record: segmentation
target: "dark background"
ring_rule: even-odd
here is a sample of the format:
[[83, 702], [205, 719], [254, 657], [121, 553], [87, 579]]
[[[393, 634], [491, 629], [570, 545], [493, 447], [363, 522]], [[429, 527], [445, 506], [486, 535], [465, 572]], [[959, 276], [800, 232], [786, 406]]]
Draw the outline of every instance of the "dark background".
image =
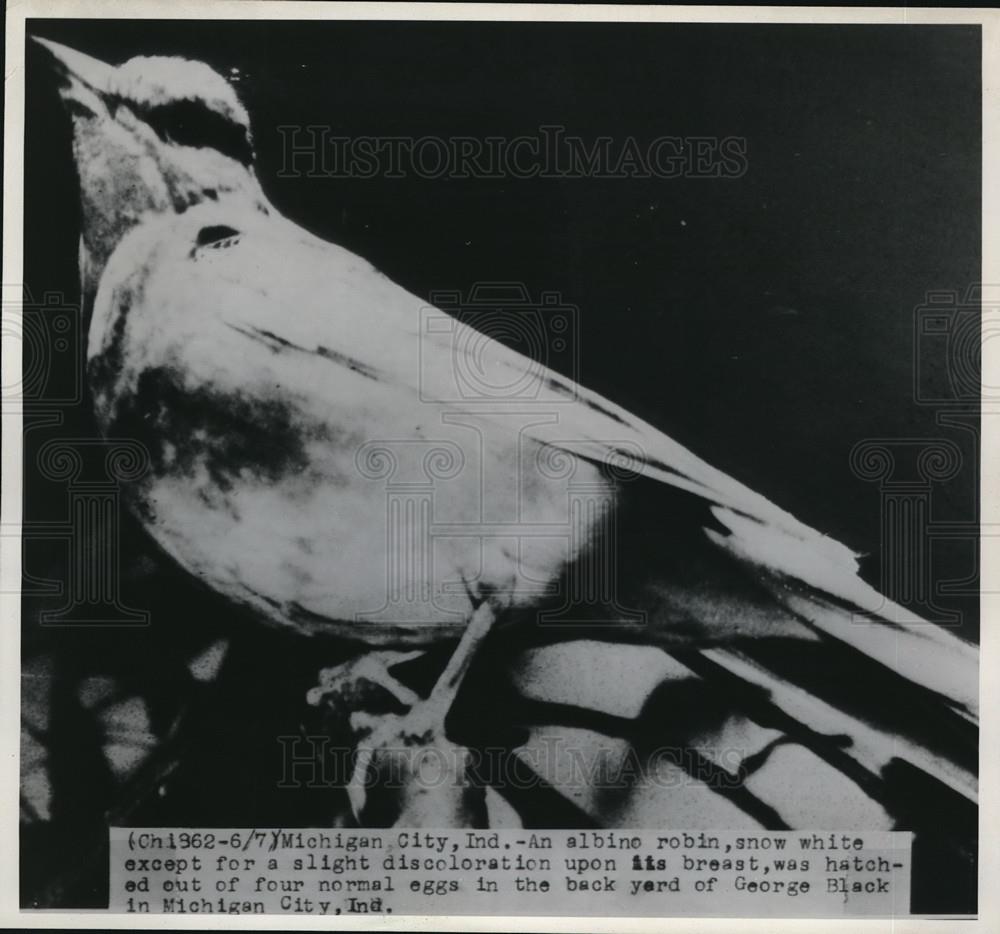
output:
[[[920, 405], [914, 393], [915, 312], [929, 290], [965, 290], [980, 279], [981, 213], [980, 37], [978, 27], [786, 26], [391, 23], [45, 21], [29, 24], [29, 34], [44, 35], [116, 64], [138, 54], [172, 54], [206, 61], [222, 73], [239, 68], [238, 90], [253, 119], [260, 180], [275, 206], [298, 223], [359, 253], [420, 297], [442, 289], [466, 291], [478, 281], [522, 281], [532, 293], [555, 291], [580, 309], [581, 381], [627, 407], [814, 526], [866, 554], [863, 573], [878, 586], [882, 535], [879, 485], [854, 476], [848, 458], [853, 445], [867, 438], [951, 439], [964, 452], [962, 470], [933, 489], [933, 519], [970, 524], [970, 539], [936, 545], [934, 572], [939, 579], [971, 577], [964, 594], [938, 600], [961, 614], [961, 634], [977, 639], [976, 522], [978, 401], [967, 397], [955, 405]], [[517, 136], [553, 123], [580, 137], [737, 136], [748, 140], [748, 172], [739, 179], [387, 179], [278, 178], [282, 154], [277, 125], [326, 125], [337, 136]], [[77, 295], [78, 208], [68, 126], [42, 55], [29, 47], [27, 80], [25, 281], [35, 297], [49, 291]], [[128, 599], [152, 612], [152, 625], [125, 633], [47, 631], [43, 636], [82, 652], [119, 652], [137, 658], [167, 651], [178, 631], [225, 624], [224, 612], [165, 569], [150, 570]], [[87, 405], [64, 409], [62, 426], [30, 430], [26, 446], [26, 518], [64, 518], [65, 495], [36, 474], [33, 456], [45, 438], [90, 431]], [[946, 355], [937, 345], [921, 358], [937, 396], [950, 396]], [[43, 545], [25, 552], [27, 570], [59, 579], [57, 553]], [[966, 412], [970, 432], [939, 424], [939, 415]], [[28, 603], [25, 616], [26, 646], [43, 637]]]

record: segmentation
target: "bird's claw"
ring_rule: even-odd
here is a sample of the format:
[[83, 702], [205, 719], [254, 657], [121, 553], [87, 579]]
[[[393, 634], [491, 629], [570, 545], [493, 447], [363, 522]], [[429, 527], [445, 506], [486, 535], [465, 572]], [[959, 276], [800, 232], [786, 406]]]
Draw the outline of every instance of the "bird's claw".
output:
[[[422, 651], [377, 650], [321, 670], [316, 685], [307, 692], [307, 703], [333, 713], [341, 723], [345, 722], [358, 744], [354, 767], [346, 788], [347, 796], [356, 819], [360, 819], [372, 788], [383, 784], [396, 790], [390, 797], [398, 796], [400, 788], [414, 782], [413, 754], [424, 748], [444, 743], [443, 722], [439, 709], [393, 676], [389, 670], [423, 655]], [[406, 709], [401, 714], [385, 709], [387, 694]]]
[[390, 669], [396, 666], [415, 659], [423, 654], [422, 650], [404, 651], [383, 650], [370, 652], [335, 666], [323, 669], [319, 673], [318, 684], [309, 690], [306, 696], [307, 703], [317, 707], [327, 705], [336, 710], [346, 712], [351, 719], [379, 694], [379, 689], [388, 693], [407, 709], [417, 704], [420, 699], [419, 695], [390, 674]]
[[354, 770], [346, 789], [352, 811], [359, 822], [381, 826], [483, 826], [484, 791], [471, 782], [467, 773], [471, 760], [470, 750], [447, 739], [440, 708], [427, 700], [422, 700], [405, 714], [374, 715], [361, 710], [350, 716], [352, 728], [363, 735], [358, 744]]
[[[362, 811], [383, 826], [402, 821], [406, 826], [483, 826], [485, 792], [469, 780], [470, 750], [447, 739], [444, 724], [472, 658], [496, 619], [492, 606], [484, 602], [474, 613], [456, 648], [427, 698], [422, 697], [389, 674], [389, 669], [422, 655], [421, 650], [406, 652], [379, 650], [320, 672], [320, 683], [308, 693], [309, 704], [326, 705], [343, 716], [358, 741], [355, 768], [346, 790], [355, 818], [362, 822]], [[387, 711], [375, 714], [368, 709], [373, 687], [389, 692], [406, 710], [403, 714]], [[372, 808], [371, 791], [378, 800]]]

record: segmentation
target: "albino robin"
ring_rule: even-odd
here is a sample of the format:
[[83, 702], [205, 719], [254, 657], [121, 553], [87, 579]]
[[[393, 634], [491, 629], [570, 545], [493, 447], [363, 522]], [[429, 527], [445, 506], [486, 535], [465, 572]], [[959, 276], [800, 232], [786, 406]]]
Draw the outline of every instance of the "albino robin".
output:
[[[884, 668], [887, 691], [908, 684], [957, 720], [977, 719], [977, 648], [938, 627], [915, 619], [859, 578], [856, 556], [617, 406], [422, 301], [343, 248], [317, 238], [282, 216], [268, 200], [256, 176], [249, 117], [231, 85], [203, 62], [140, 56], [115, 67], [50, 41], [41, 40], [64, 79], [61, 94], [70, 113], [82, 201], [81, 280], [89, 320], [88, 379], [101, 432], [145, 443], [151, 468], [126, 491], [129, 507], [166, 554], [214, 590], [273, 624], [346, 637], [379, 649], [368, 674], [413, 708], [408, 735], [424, 735], [426, 723], [441, 725], [471, 657], [495, 623], [538, 624], [566, 618], [657, 645], [701, 649], [734, 674], [779, 692], [786, 684], [739, 654], [740, 643], [777, 636], [803, 645], [824, 642]], [[975, 796], [973, 775], [924, 742], [918, 724], [894, 724], [876, 753], [860, 727], [853, 738], [871, 770], [901, 756], [968, 796]], [[421, 700], [386, 672], [399, 653], [466, 635], [431, 699]], [[806, 700], [797, 706], [805, 719], [816, 714]], [[534, 387], [510, 400], [509, 387]]]

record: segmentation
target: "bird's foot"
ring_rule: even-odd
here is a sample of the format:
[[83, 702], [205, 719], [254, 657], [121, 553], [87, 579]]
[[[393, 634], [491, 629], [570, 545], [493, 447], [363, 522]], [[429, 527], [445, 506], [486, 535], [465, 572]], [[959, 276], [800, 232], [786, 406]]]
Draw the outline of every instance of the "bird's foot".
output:
[[370, 652], [338, 665], [319, 671], [318, 684], [309, 690], [306, 699], [311, 706], [324, 706], [348, 718], [377, 702], [380, 696], [386, 692], [404, 707], [411, 708], [421, 700], [420, 696], [392, 675], [390, 669], [415, 659], [424, 654], [422, 650], [406, 651], [379, 650]]
[[[424, 699], [389, 673], [391, 668], [416, 659], [422, 652], [375, 651], [321, 671], [318, 684], [306, 695], [309, 704], [323, 708], [351, 732], [357, 745], [355, 763], [346, 791], [355, 818], [364, 825], [383, 826], [401, 822], [416, 826], [480, 825], [478, 820], [467, 815], [476, 810], [465, 778], [468, 750], [449, 741], [444, 734], [444, 723], [451, 701], [434, 694]], [[385, 709], [390, 698], [408, 710], [399, 714]]]
[[[308, 701], [317, 706], [325, 704], [345, 716], [358, 743], [356, 764], [346, 790], [355, 817], [364, 825], [451, 826], [486, 826], [484, 791], [469, 781], [470, 750], [451, 742], [445, 734], [445, 721], [473, 657], [495, 619], [492, 608], [483, 603], [474, 614], [457, 648], [427, 698], [421, 697], [390, 674], [388, 669], [420, 656], [421, 652], [378, 651], [321, 672], [319, 685], [309, 692]], [[406, 713], [373, 713], [368, 709], [379, 691], [387, 691], [407, 709]]]
[[471, 781], [468, 772], [473, 757], [468, 749], [449, 740], [437, 710], [423, 700], [404, 715], [389, 714], [376, 717], [362, 710], [351, 716], [352, 727], [360, 733], [354, 771], [346, 789], [351, 808], [359, 823], [368, 826], [485, 827], [485, 791]]

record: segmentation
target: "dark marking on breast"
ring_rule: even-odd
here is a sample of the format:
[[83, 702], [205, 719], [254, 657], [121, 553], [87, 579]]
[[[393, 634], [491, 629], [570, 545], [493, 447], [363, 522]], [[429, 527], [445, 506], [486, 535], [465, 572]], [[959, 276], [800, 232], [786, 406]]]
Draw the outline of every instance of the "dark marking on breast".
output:
[[140, 374], [134, 394], [120, 400], [114, 432], [144, 443], [152, 461], [152, 476], [181, 475], [194, 476], [203, 468], [218, 491], [225, 494], [241, 482], [276, 483], [309, 467], [306, 444], [323, 436], [321, 426], [309, 426], [287, 400], [226, 391], [209, 384], [192, 387], [186, 384], [182, 371], [163, 366], [150, 369]]

